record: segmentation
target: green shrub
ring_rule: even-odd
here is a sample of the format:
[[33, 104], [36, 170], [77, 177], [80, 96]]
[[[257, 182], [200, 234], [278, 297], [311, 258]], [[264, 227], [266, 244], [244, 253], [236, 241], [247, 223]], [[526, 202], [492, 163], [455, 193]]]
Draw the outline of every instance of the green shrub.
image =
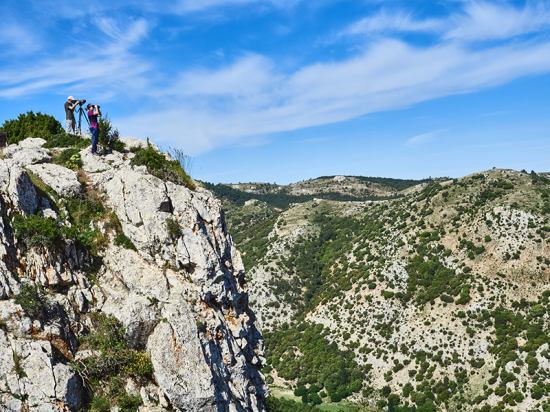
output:
[[108, 117], [108, 114], [105, 114], [105, 116], [98, 118], [99, 134], [98, 139], [98, 143], [102, 146], [111, 150], [115, 150], [120, 152], [125, 149], [124, 143], [119, 140], [119, 133], [118, 129], [113, 127], [112, 122]]
[[131, 161], [131, 165], [138, 166], [145, 165], [149, 173], [163, 180], [166, 180], [187, 187], [192, 190], [196, 189], [195, 183], [186, 172], [180, 162], [176, 160], [169, 161], [162, 153], [155, 151], [147, 139], [148, 144], [148, 148], [137, 151]]
[[544, 315], [546, 312], [546, 311], [545, 307], [539, 304], [537, 304], [533, 306], [530, 311], [531, 316], [535, 317], [539, 317]]
[[[78, 372], [86, 379], [97, 379], [104, 380], [111, 377], [112, 379], [111, 391], [117, 391], [117, 379], [131, 375], [151, 378], [153, 373], [153, 366], [151, 361], [147, 354], [130, 348], [124, 339], [125, 329], [119, 321], [111, 315], [107, 316], [100, 313], [91, 313], [94, 326], [94, 330], [82, 339], [82, 343], [87, 343], [96, 353], [92, 356], [72, 364], [74, 369]], [[82, 374], [83, 370], [87, 373]]]
[[37, 112], [35, 115], [32, 110], [24, 114], [20, 114], [17, 119], [8, 120], [0, 127], [0, 131], [7, 133], [7, 143], [10, 144], [17, 143], [29, 137], [40, 137], [48, 140], [50, 136], [63, 133], [63, 129], [61, 123], [52, 116]]
[[44, 291], [41, 286], [37, 285], [26, 284], [21, 288], [21, 292], [15, 297], [14, 302], [20, 305], [25, 313], [32, 318], [40, 317], [49, 304], [49, 300], [47, 295]]
[[67, 134], [64, 133], [60, 134], [54, 135], [48, 138], [46, 143], [42, 146], [45, 148], [71, 148], [82, 149], [87, 147], [92, 144], [92, 140], [90, 139], [81, 138], [80, 136], [72, 134]]
[[92, 412], [110, 412], [111, 408], [110, 402], [104, 397], [102, 396], [94, 396], [91, 401], [89, 407], [89, 411]]
[[82, 168], [82, 162], [80, 153], [78, 149], [71, 148], [62, 151], [61, 153], [53, 158], [53, 162], [57, 164], [62, 165], [66, 167], [74, 170]]
[[142, 352], [133, 351], [132, 355], [127, 365], [125, 370], [128, 375], [141, 376], [151, 378], [153, 373], [153, 365], [151, 360], [147, 354]]
[[166, 221], [166, 225], [169, 237], [173, 239], [174, 240], [182, 236], [183, 234], [181, 228], [177, 219], [171, 218], [167, 218]]
[[121, 231], [122, 232], [118, 232], [116, 236], [115, 235], [114, 244], [117, 246], [121, 246], [127, 249], [137, 251], [136, 247], [133, 243], [130, 238], [129, 238]]
[[43, 217], [36, 215], [31, 215], [26, 218], [19, 214], [14, 216], [13, 228], [15, 232], [15, 237], [27, 245], [27, 247], [32, 248], [40, 246], [47, 247], [51, 246], [54, 242], [60, 238], [61, 233], [55, 219], [51, 217]]

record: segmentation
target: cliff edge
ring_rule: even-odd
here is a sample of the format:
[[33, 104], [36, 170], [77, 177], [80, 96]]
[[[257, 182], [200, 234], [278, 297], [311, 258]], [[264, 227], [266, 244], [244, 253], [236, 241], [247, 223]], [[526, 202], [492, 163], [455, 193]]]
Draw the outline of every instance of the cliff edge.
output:
[[75, 411], [81, 408], [118, 407], [122, 410], [156, 411], [167, 410], [206, 411], [264, 411], [263, 401], [269, 392], [261, 368], [265, 365], [264, 344], [256, 317], [248, 306], [248, 295], [242, 259], [227, 231], [220, 202], [208, 191], [200, 187], [193, 189], [155, 176], [147, 165], [138, 166], [131, 160], [142, 151], [157, 151], [155, 146], [142, 144], [103, 156], [92, 156], [87, 149], [43, 148], [44, 140], [30, 138], [6, 148], [0, 161], [0, 363], [0, 411]]

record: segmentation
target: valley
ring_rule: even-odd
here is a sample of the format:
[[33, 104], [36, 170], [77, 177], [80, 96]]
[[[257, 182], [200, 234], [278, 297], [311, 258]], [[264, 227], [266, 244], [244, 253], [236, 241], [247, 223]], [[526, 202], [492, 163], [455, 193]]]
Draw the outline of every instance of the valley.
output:
[[[267, 367], [263, 370], [275, 394], [290, 390], [304, 406], [343, 405], [344, 400], [360, 408], [431, 411], [439, 410], [462, 411], [548, 410], [550, 366], [548, 320], [550, 261], [550, 177], [545, 173], [494, 169], [455, 179], [435, 179], [390, 186], [353, 177], [328, 177], [286, 186], [251, 184], [230, 185], [225, 194], [214, 191], [224, 203], [227, 225], [244, 259], [252, 308], [260, 317], [266, 344]], [[335, 198], [334, 194], [356, 197], [352, 200]], [[310, 196], [290, 202], [287, 197]]]

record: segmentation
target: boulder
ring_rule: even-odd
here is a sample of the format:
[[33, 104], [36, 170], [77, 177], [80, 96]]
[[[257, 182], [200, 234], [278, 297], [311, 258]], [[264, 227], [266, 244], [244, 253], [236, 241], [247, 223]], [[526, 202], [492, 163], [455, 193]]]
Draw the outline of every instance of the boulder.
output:
[[45, 140], [43, 139], [38, 139], [28, 138], [16, 144], [13, 144], [7, 147], [3, 151], [4, 158], [13, 160], [13, 162], [25, 167], [34, 164], [51, 162], [51, 153], [49, 149], [43, 148], [41, 147]]
[[38, 164], [28, 166], [27, 169], [38, 176], [45, 184], [49, 186], [61, 197], [72, 197], [78, 195], [82, 190], [81, 184], [78, 180], [78, 173], [59, 165], [53, 164]]
[[33, 184], [26, 170], [19, 164], [11, 159], [7, 160], [0, 160], [0, 190], [7, 194], [7, 202], [28, 215], [35, 212], [39, 205], [39, 199]]

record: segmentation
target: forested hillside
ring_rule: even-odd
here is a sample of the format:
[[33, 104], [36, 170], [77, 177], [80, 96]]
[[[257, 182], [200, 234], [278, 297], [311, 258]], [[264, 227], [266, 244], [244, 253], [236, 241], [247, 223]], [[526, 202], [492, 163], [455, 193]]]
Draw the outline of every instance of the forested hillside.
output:
[[317, 199], [291, 205], [283, 212], [262, 201], [249, 201], [241, 207], [234, 204], [225, 211], [228, 227], [243, 254], [251, 293], [251, 306], [261, 317], [266, 341], [268, 365], [265, 370], [277, 396], [286, 396], [310, 405], [327, 404], [380, 408], [397, 407], [407, 410], [432, 411], [440, 408], [451, 411], [548, 410], [549, 376], [548, 326], [550, 259], [550, 181], [547, 175], [507, 170], [492, 170], [458, 179], [434, 182], [398, 193], [398, 198], [382, 201], [347, 202]]

